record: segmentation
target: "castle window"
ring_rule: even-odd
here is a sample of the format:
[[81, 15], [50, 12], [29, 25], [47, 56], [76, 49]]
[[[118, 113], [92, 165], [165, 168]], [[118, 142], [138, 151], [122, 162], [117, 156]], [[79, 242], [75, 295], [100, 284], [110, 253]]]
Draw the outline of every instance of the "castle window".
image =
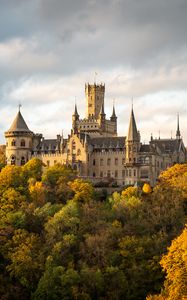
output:
[[96, 162], [94, 158], [93, 160], [93, 164], [95, 167]]
[[77, 151], [77, 155], [81, 155], [81, 150], [79, 148]]
[[76, 149], [76, 145], [75, 141], [72, 141], [72, 150], [75, 150]]
[[103, 172], [101, 171], [100, 173], [100, 177], [103, 177]]
[[136, 162], [136, 158], [133, 158], [134, 162], [135, 164]]
[[100, 166], [103, 166], [103, 159], [100, 159]]
[[128, 178], [129, 175], [128, 168], [126, 171], [126, 175]]
[[122, 170], [122, 177], [125, 177], [125, 170]]
[[25, 147], [25, 141], [26, 140], [22, 139], [20, 145], [21, 147]]
[[119, 171], [115, 170], [115, 178], [119, 177], [118, 176], [118, 172]]
[[136, 169], [134, 169], [134, 178], [136, 175]]
[[132, 175], [132, 172], [130, 168], [129, 170], [129, 177], [133, 176]]
[[15, 165], [16, 159], [15, 155], [14, 157], [13, 155], [11, 158], [11, 165]]
[[13, 140], [12, 139], [11, 146], [16, 146], [16, 142], [17, 141]]
[[25, 162], [25, 157], [21, 157], [21, 165], [24, 165], [26, 161]]
[[94, 171], [93, 173], [93, 177], [97, 176], [96, 175]]
[[107, 172], [107, 177], [110, 178], [111, 177], [111, 173], [109, 169]]
[[115, 158], [115, 165], [118, 165], [118, 158]]
[[107, 164], [109, 167], [111, 163], [111, 159], [109, 157], [107, 160]]

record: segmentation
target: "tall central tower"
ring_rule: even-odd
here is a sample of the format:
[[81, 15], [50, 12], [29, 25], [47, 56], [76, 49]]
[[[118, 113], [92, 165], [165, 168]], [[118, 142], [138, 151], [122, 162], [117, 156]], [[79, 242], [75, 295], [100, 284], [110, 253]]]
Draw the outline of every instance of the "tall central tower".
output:
[[89, 83], [85, 85], [85, 91], [87, 107], [87, 118], [91, 117], [92, 116], [98, 119], [102, 108], [103, 105], [104, 107], [104, 99], [105, 89], [105, 85], [99, 84], [101, 85], [93, 84], [95, 85], [90, 85]]

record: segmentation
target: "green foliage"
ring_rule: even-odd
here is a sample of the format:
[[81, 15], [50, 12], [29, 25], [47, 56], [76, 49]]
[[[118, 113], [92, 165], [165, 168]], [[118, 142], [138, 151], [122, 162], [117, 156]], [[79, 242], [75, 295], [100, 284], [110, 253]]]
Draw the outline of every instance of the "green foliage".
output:
[[29, 179], [30, 178], [34, 178], [36, 180], [41, 180], [42, 172], [42, 170], [43, 164], [41, 160], [37, 158], [34, 158], [30, 160], [22, 167], [23, 169], [23, 176]]
[[[142, 189], [130, 186], [121, 192], [115, 192], [106, 200], [106, 193], [95, 192], [91, 183], [76, 178], [73, 170], [58, 164], [45, 170], [42, 175], [42, 163], [35, 158], [23, 167], [9, 166], [2, 169], [0, 174], [0, 289], [1, 299], [87, 299], [116, 299], [137, 300], [146, 299], [172, 300], [184, 299], [186, 284], [185, 274], [186, 270], [186, 230], [179, 238], [175, 239], [183, 229], [186, 221], [186, 165], [179, 165], [168, 170], [160, 176], [160, 181], [151, 193], [142, 193]], [[164, 274], [161, 269], [161, 264], [166, 273], [166, 277], [163, 292], [159, 294], [164, 280]], [[164, 254], [173, 239], [168, 254]]]

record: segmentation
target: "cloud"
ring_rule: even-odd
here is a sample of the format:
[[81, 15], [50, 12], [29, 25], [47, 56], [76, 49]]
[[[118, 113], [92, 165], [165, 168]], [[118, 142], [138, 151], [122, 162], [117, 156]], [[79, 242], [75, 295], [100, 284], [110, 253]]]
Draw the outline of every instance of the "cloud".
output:
[[[187, 17], [187, 0], [143, 0], [139, 1], [133, 0], [31, 0], [2, 0], [0, 14], [0, 108], [3, 115], [0, 121], [0, 127], [3, 131], [13, 118], [18, 102], [22, 102], [25, 118], [29, 122], [29, 126], [48, 135], [56, 134], [65, 126], [66, 135], [71, 124], [71, 115], [76, 95], [80, 114], [84, 116], [85, 107], [84, 92], [84, 81], [93, 82], [94, 72], [98, 72], [97, 80], [106, 83], [106, 113], [110, 115], [113, 98], [117, 99], [116, 104], [119, 109], [119, 132], [124, 135], [127, 130], [131, 98], [133, 95], [139, 126], [146, 139], [150, 131], [158, 131], [163, 121], [163, 134], [168, 135], [175, 126], [175, 118], [177, 111], [182, 112], [181, 121], [187, 117], [186, 105], [187, 97], [187, 43], [186, 39]], [[187, 128], [183, 121], [184, 132], [187, 136]]]

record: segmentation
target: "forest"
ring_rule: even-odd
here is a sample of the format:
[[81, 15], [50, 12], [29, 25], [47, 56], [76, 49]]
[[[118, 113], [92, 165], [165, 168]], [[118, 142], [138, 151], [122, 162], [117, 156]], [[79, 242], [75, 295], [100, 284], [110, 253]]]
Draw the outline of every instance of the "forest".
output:
[[117, 300], [121, 299], [130, 300], [182, 300], [187, 299], [187, 230], [185, 226], [187, 217], [187, 164], [177, 164], [161, 174], [155, 187], [151, 189], [148, 184], [141, 187], [124, 187], [121, 192], [115, 192], [111, 195], [107, 195], [106, 190], [96, 190], [90, 182], [81, 180], [72, 169], [58, 164], [43, 171], [43, 166], [40, 160], [34, 158], [22, 167], [14, 166], [6, 166], [1, 169], [0, 176], [0, 300], [33, 300], [82, 299], [86, 300], [97, 299]]

